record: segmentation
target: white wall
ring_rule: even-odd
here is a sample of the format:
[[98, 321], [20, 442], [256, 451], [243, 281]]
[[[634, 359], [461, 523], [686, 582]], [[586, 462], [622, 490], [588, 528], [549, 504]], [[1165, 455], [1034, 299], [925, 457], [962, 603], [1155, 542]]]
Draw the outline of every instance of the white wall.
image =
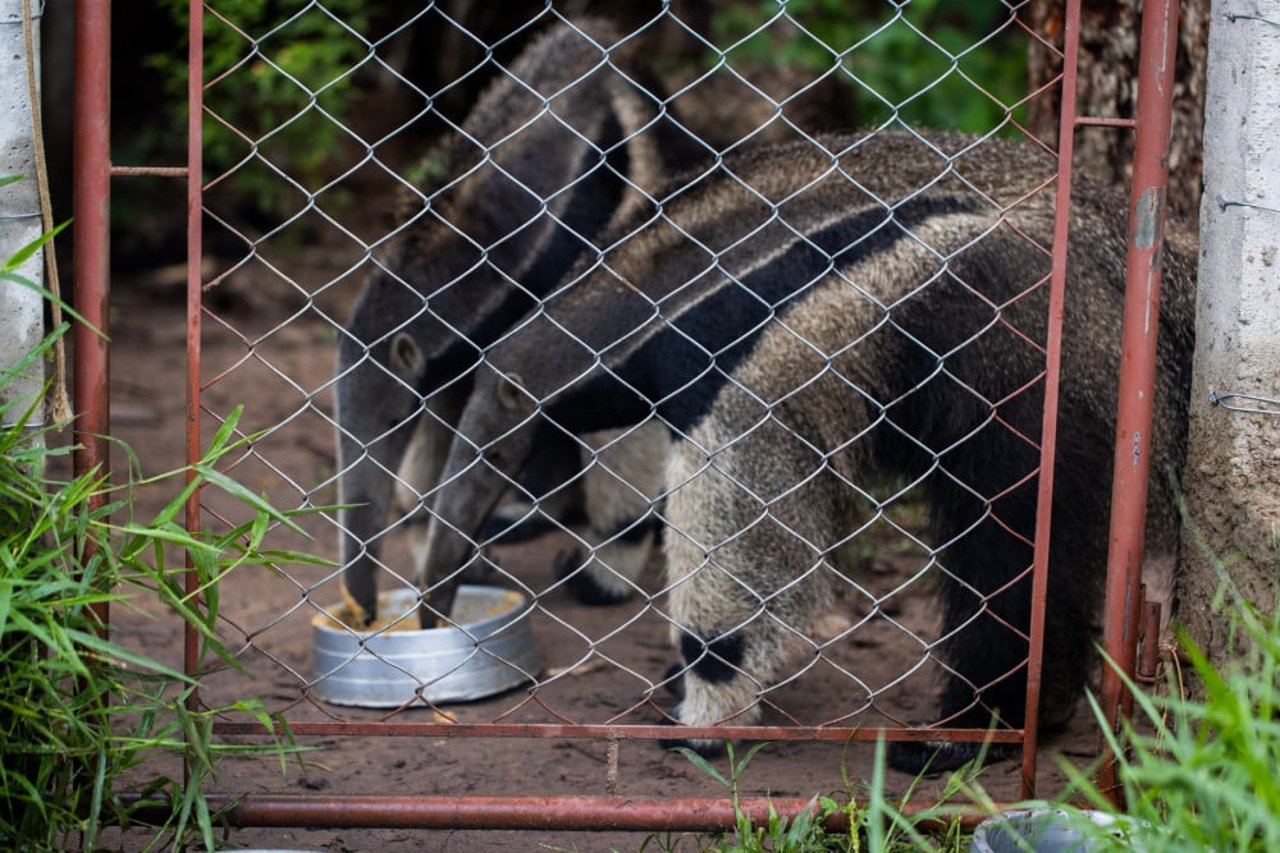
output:
[[[42, 230], [35, 176], [35, 168], [20, 0], [0, 0], [0, 176], [23, 175], [25, 180], [0, 188], [0, 255], [6, 260], [17, 250], [38, 238]], [[43, 338], [43, 302], [40, 295], [15, 283], [0, 281], [0, 370], [8, 370]], [[0, 404], [16, 401], [15, 407], [21, 409], [36, 397], [43, 384], [42, 363], [37, 363], [19, 379], [0, 390]], [[37, 253], [16, 271], [31, 281], [43, 283], [42, 254]], [[3, 418], [7, 424], [21, 412], [11, 410]], [[32, 9], [38, 14], [43, 4], [40, 0], [33, 0]], [[38, 30], [35, 40], [38, 58]]]
[[[1184, 481], [1191, 515], [1217, 556], [1239, 561], [1231, 573], [1248, 597], [1266, 609], [1274, 600], [1279, 556], [1274, 547], [1280, 520], [1280, 406], [1274, 406], [1275, 415], [1240, 413], [1210, 404], [1210, 394], [1244, 393], [1280, 399], [1280, 3], [1272, 0], [1214, 0], [1209, 44], [1204, 161], [1205, 190], [1201, 209], [1197, 336], [1192, 399], [1189, 459]], [[1223, 627], [1208, 611], [1219, 578], [1187, 537], [1179, 614], [1201, 641], [1216, 649], [1221, 645]]]

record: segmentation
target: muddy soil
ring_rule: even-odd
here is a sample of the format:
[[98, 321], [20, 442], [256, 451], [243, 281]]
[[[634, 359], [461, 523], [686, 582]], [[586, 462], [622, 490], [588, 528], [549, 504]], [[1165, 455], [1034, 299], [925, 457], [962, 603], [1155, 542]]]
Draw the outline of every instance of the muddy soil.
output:
[[[353, 252], [309, 250], [307, 268], [289, 271], [285, 261], [254, 260], [205, 296], [211, 311], [204, 317], [201, 424], [207, 439], [235, 405], [245, 406], [241, 432], [272, 430], [223, 462], [240, 481], [284, 508], [333, 504], [334, 433], [331, 421], [335, 328], [346, 316], [362, 277], [346, 274]], [[663, 750], [653, 741], [621, 741], [614, 779], [605, 741], [553, 737], [306, 737], [305, 768], [265, 758], [227, 760], [216, 782], [227, 793], [275, 792], [343, 797], [366, 794], [431, 797], [614, 794], [622, 800], [726, 796], [726, 792], [681, 755]], [[677, 701], [658, 684], [674, 659], [659, 598], [610, 607], [586, 607], [555, 586], [551, 564], [569, 540], [559, 532], [495, 552], [508, 582], [539, 594], [532, 629], [544, 668], [541, 688], [520, 687], [490, 699], [440, 708], [458, 722], [653, 724]], [[869, 618], [865, 598], [850, 596], [829, 617], [823, 632], [833, 640], [814, 665], [768, 695], [767, 725], [894, 725], [928, 718], [939, 672], [924, 646], [937, 632], [929, 577], [916, 577], [923, 560], [909, 549], [890, 547], [870, 556], [862, 583], [874, 596], [902, 586], [885, 610]], [[375, 711], [330, 706], [313, 697], [312, 617], [340, 599], [334, 568], [285, 564], [274, 570], [238, 570], [221, 585], [221, 632], [245, 671], [213, 674], [203, 695], [210, 706], [253, 697], [291, 721], [433, 721], [432, 710]], [[112, 297], [112, 432], [136, 449], [143, 471], [150, 474], [182, 465], [186, 421], [183, 295], [161, 276], [118, 281]], [[235, 829], [229, 837], [233, 846], [333, 850], [637, 850], [646, 833], [385, 830], [324, 826], [310, 829]], [[838, 791], [870, 774], [873, 746], [779, 741], [760, 752], [741, 781], [744, 795], [795, 797]], [[168, 616], [117, 607], [112, 620], [115, 638], [167, 661], [179, 664], [183, 637]], [[1037, 793], [1051, 797], [1063, 783], [1051, 754], [1066, 754], [1079, 764], [1093, 754], [1096, 735], [1085, 712], [1078, 712], [1068, 732], [1043, 744]], [[310, 541], [277, 529], [270, 544], [336, 557], [338, 536], [333, 516], [320, 512], [302, 519]], [[1019, 797], [1019, 763], [1005, 760], [986, 770], [980, 781], [997, 801]], [[244, 517], [235, 505], [210, 493], [204, 519], [209, 526]], [[172, 495], [173, 485], [139, 489], [135, 512], [144, 517]], [[389, 563], [408, 572], [406, 545], [394, 534], [383, 549]], [[643, 580], [649, 591], [661, 587], [661, 567], [656, 559]], [[927, 779], [914, 798], [930, 802], [942, 782]], [[904, 791], [911, 779], [889, 772], [890, 788]], [[678, 849], [696, 849], [696, 839], [687, 838]], [[122, 472], [128, 462], [117, 454], [114, 467]], [[304, 285], [287, 285], [278, 270]]]

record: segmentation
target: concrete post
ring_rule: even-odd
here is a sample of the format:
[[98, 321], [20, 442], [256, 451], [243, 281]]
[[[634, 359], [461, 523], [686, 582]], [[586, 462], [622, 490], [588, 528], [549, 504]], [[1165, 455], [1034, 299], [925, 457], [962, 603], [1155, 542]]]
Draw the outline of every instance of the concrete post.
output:
[[[5, 260], [41, 235], [42, 223], [35, 174], [35, 160], [23, 30], [21, 0], [0, 0], [0, 177], [21, 175], [23, 180], [0, 187], [0, 260]], [[0, 281], [0, 373], [10, 370], [44, 338], [42, 295], [15, 282]], [[5, 425], [15, 421], [40, 392], [44, 382], [43, 363], [39, 360], [0, 388], [0, 405], [6, 409], [0, 417]], [[39, 285], [43, 280], [42, 254], [36, 253], [14, 272]], [[32, 3], [33, 15], [39, 15], [45, 3], [37, 0]], [[38, 67], [38, 25], [35, 40]], [[42, 412], [31, 420], [43, 422]]]
[[[1189, 458], [1183, 480], [1191, 519], [1213, 553], [1229, 561], [1229, 573], [1246, 598], [1265, 610], [1274, 606], [1280, 559], [1276, 543], [1280, 521], [1280, 407], [1256, 402], [1247, 406], [1270, 410], [1269, 414], [1236, 411], [1211, 403], [1211, 395], [1246, 394], [1280, 399], [1280, 4], [1263, 0], [1214, 0], [1209, 42], [1204, 161], [1205, 188], [1201, 208], [1197, 335], [1191, 408]], [[1225, 623], [1211, 612], [1210, 603], [1219, 584], [1218, 574], [1190, 533], [1185, 537], [1179, 615], [1194, 636], [1218, 661], [1226, 651]]]

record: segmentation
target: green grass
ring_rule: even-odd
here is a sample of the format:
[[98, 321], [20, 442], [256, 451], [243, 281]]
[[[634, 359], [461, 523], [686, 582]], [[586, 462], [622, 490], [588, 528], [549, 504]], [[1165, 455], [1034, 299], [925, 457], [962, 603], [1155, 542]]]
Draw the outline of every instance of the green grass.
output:
[[[238, 665], [216, 635], [217, 582], [244, 566], [319, 561], [305, 555], [268, 550], [262, 542], [268, 528], [279, 523], [298, 530], [294, 520], [215, 469], [220, 456], [234, 449], [238, 410], [218, 432], [205, 456], [192, 467], [142, 479], [133, 465], [123, 484], [112, 484], [99, 470], [59, 480], [48, 472], [67, 468], [72, 447], [49, 447], [49, 434], [28, 426], [36, 420], [39, 402], [24, 411], [0, 406], [0, 501], [0, 850], [96, 849], [105, 826], [130, 827], [139, 805], [159, 806], [166, 818], [148, 830], [144, 849], [191, 842], [214, 849], [217, 820], [204, 796], [201, 781], [215, 774], [218, 758], [229, 753], [272, 753], [283, 763], [294, 748], [286, 726], [254, 702], [240, 702], [223, 709], [186, 707], [199, 680], [108, 639], [97, 607], [132, 608], [149, 598], [196, 630], [201, 664]], [[178, 520], [188, 497], [197, 486], [224, 491], [251, 509], [252, 519], [220, 534], [187, 532]], [[217, 743], [212, 736], [213, 715], [229, 710], [253, 714], [274, 737], [269, 743], [251, 746]], [[172, 486], [172, 499], [152, 518], [135, 518], [131, 498], [134, 487], [160, 483]], [[147, 761], [162, 755], [181, 757], [187, 770], [187, 780], [148, 774]], [[0, 387], [47, 354], [63, 326], [21, 362], [0, 375]], [[0, 269], [5, 282], [36, 287], [15, 277], [16, 260], [34, 251], [27, 246]], [[143, 798], [127, 802], [118, 795], [126, 774]], [[188, 571], [198, 579], [197, 593], [184, 589]]]
[[[1280, 851], [1280, 744], [1280, 612], [1265, 612], [1241, 594], [1221, 560], [1209, 555], [1222, 581], [1214, 606], [1226, 615], [1230, 629], [1231, 659], [1215, 664], [1194, 640], [1179, 630], [1178, 639], [1191, 672], [1170, 671], [1165, 692], [1151, 696], [1130, 682], [1135, 698], [1135, 719], [1124, 724], [1119, 734], [1107, 734], [1111, 748], [1118, 757], [1118, 774], [1131, 818], [1124, 841], [1099, 832], [1099, 850], [1120, 850], [1136, 844], [1157, 851]], [[1091, 780], [1076, 772], [1075, 787], [1098, 809], [1112, 808]], [[1184, 683], [1193, 684], [1192, 699], [1185, 695]], [[1094, 701], [1095, 714], [1102, 720], [1101, 709]]]
[[[981, 759], [948, 775], [940, 801], [924, 808], [910, 808], [916, 795], [915, 782], [902, 795], [892, 796], [886, 786], [886, 743], [878, 740], [871, 779], [856, 781], [843, 772], [840, 790], [814, 795], [801, 813], [787, 817], [770, 807], [765, 821], [757, 822], [740, 807], [740, 783], [752, 759], [769, 744], [755, 744], [739, 758], [727, 743], [727, 774], [720, 771], [706, 759], [688, 748], [677, 749], [696, 767], [727, 790], [733, 807], [734, 826], [715, 836], [650, 836], [641, 847], [669, 851], [692, 849], [722, 853], [844, 853], [925, 851], [929, 853], [957, 853], [968, 850], [969, 834], [961, 829], [961, 817], [976, 810], [986, 815], [994, 811], [994, 805], [975, 781], [982, 764]], [[954, 804], [962, 801], [970, 805], [961, 808]]]

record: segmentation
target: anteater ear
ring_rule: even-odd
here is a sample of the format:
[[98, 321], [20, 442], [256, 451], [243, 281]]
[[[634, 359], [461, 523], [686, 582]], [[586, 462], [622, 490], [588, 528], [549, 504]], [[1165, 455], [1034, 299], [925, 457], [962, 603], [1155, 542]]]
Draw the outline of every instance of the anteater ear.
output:
[[522, 387], [524, 383], [521, 377], [516, 374], [507, 374], [499, 379], [498, 383], [497, 392], [499, 402], [505, 409], [517, 411], [527, 414], [533, 412], [535, 408], [535, 402], [532, 396]]
[[421, 349], [416, 341], [408, 333], [400, 332], [393, 337], [390, 343], [389, 363], [392, 369], [403, 379], [414, 385], [422, 378], [425, 369], [425, 358]]

